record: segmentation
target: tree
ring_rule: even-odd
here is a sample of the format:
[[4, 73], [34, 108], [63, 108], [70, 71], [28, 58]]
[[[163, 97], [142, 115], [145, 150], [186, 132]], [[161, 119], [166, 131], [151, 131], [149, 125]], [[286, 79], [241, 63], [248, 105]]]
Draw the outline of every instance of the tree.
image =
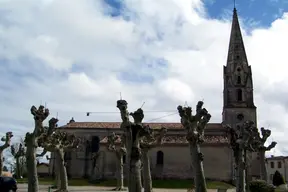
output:
[[[57, 126], [58, 119], [54, 118], [51, 118], [49, 121], [49, 125], [44, 127], [44, 131], [40, 137], [39, 136], [38, 142], [38, 146], [43, 148], [43, 149], [42, 153], [38, 154], [36, 154], [36, 158], [38, 162], [40, 157], [41, 158], [51, 149], [45, 148], [42, 147], [49, 141], [48, 139], [54, 132]], [[59, 170], [58, 168], [54, 169], [54, 167], [53, 167], [53, 171], [55, 170], [56, 174], [55, 181], [56, 187], [57, 185], [60, 189], [60, 177]], [[54, 161], [53, 166], [57, 167], [57, 163], [55, 158], [54, 156], [53, 161]], [[46, 159], [49, 160], [51, 160], [52, 159], [47, 156], [49, 155], [46, 155]]]
[[27, 132], [24, 140], [26, 147], [26, 152], [25, 157], [26, 155], [26, 161], [28, 181], [28, 192], [38, 192], [39, 190], [39, 186], [37, 170], [36, 157], [36, 150], [38, 146], [38, 139], [44, 132], [43, 122], [49, 115], [49, 109], [45, 108], [44, 106], [40, 105], [37, 110], [36, 106], [32, 106], [30, 111], [33, 116], [35, 125], [34, 129], [32, 133]]
[[143, 171], [143, 178], [144, 192], [152, 192], [152, 180], [150, 168], [150, 164], [149, 155], [148, 153], [150, 149], [155, 147], [161, 144], [162, 142], [162, 140], [165, 135], [167, 131], [167, 129], [165, 128], [161, 128], [161, 129], [157, 131], [152, 129], [149, 130], [149, 135], [145, 135], [145, 136], [141, 138], [140, 142], [140, 146], [142, 151], [142, 155]]
[[25, 155], [25, 149], [22, 143], [18, 143], [20, 144], [13, 144], [11, 147], [11, 153], [15, 159], [16, 161], [16, 178], [22, 178], [23, 174], [23, 168], [22, 164], [23, 162], [23, 158]]
[[[260, 174], [261, 180], [263, 180], [267, 182], [267, 172], [265, 162], [265, 152], [268, 151], [269, 151], [276, 146], [277, 142], [274, 142], [274, 141], [267, 147], [266, 148], [265, 143], [270, 136], [271, 134], [271, 130], [267, 129], [266, 129], [262, 127], [260, 130], [261, 130], [261, 134], [262, 136], [261, 138], [259, 132], [257, 135], [257, 140], [255, 140], [255, 144], [253, 146], [254, 150], [259, 152], [260, 162]], [[257, 131], [258, 133], [258, 130], [255, 126], [254, 128], [255, 132]]]
[[7, 132], [5, 137], [3, 137], [2, 136], [1, 141], [6, 142], [1, 146], [0, 147], [0, 175], [2, 174], [3, 170], [3, 151], [10, 146], [11, 142], [11, 139], [13, 136], [12, 132]]
[[283, 177], [281, 173], [277, 170], [276, 170], [273, 176], [273, 185], [278, 187], [279, 186], [285, 184], [284, 178]]
[[254, 147], [258, 141], [257, 139], [259, 134], [257, 128], [255, 129], [253, 121], [247, 121], [245, 122], [239, 126], [233, 128], [227, 125], [225, 126], [229, 129], [228, 130], [230, 137], [230, 145], [233, 151], [234, 158], [236, 165], [237, 178], [236, 181], [236, 192], [245, 192], [246, 190], [246, 180], [245, 151], [255, 151]]
[[45, 154], [47, 151], [54, 152], [56, 160], [57, 167], [59, 172], [58, 172], [60, 180], [60, 188], [56, 191], [60, 191], [63, 192], [68, 191], [68, 181], [66, 168], [64, 156], [66, 151], [70, 151], [77, 148], [79, 144], [80, 140], [73, 134], [68, 134], [67, 132], [61, 131], [56, 129], [57, 125], [58, 119], [52, 117], [49, 121], [49, 126], [41, 137], [39, 137], [39, 146], [43, 148], [44, 149], [41, 155]]
[[[124, 190], [124, 179], [123, 160], [123, 156], [126, 155], [125, 139], [125, 135], [123, 133], [121, 136], [114, 133], [112, 133], [112, 134], [108, 136], [108, 150], [114, 152], [116, 156], [117, 172], [117, 185], [115, 189], [113, 190], [120, 191]], [[120, 146], [118, 145], [120, 142]]]
[[[52, 175], [54, 179], [55, 179], [54, 184], [52, 187], [53, 189], [56, 188], [60, 188], [60, 183], [61, 183], [59, 175], [57, 170], [56, 159], [55, 157], [52, 158], [47, 155], [46, 156], [46, 160], [50, 160], [49, 161], [53, 160], [52, 166], [53, 164], [52, 171]], [[43, 155], [44, 151], [43, 149], [43, 152], [38, 156], [44, 156], [46, 154], [46, 150], [44, 155]]]
[[[134, 112], [129, 114], [127, 107], [128, 103], [124, 100], [118, 100], [117, 103], [117, 107], [120, 111], [122, 122], [120, 128], [125, 130], [126, 143], [127, 153], [128, 159], [127, 157], [129, 167], [128, 174], [129, 179], [128, 180], [128, 190], [132, 192], [141, 192], [142, 188], [141, 177], [141, 156], [140, 141], [142, 137], [149, 134], [150, 129], [142, 124], [142, 121], [144, 117], [144, 113], [142, 109], [140, 108]], [[129, 115], [131, 115], [134, 120], [133, 124], [129, 119]]]
[[100, 151], [97, 152], [93, 152], [91, 153], [92, 167], [91, 172], [90, 179], [92, 182], [98, 179], [100, 179], [103, 177], [99, 175], [101, 166], [99, 163], [100, 157], [102, 152]]
[[201, 107], [205, 104], [201, 101], [200, 100], [197, 104], [196, 109], [196, 114], [192, 116], [192, 111], [191, 107], [186, 107], [178, 106], [178, 111], [181, 118], [181, 123], [183, 127], [187, 130], [187, 135], [186, 137], [190, 147], [190, 152], [192, 163], [191, 163], [194, 170], [195, 191], [198, 192], [206, 192], [207, 190], [204, 172], [203, 165], [203, 159], [204, 159], [203, 155], [200, 151], [200, 144], [204, 142], [204, 130], [207, 124], [210, 120], [211, 116], [206, 109]]

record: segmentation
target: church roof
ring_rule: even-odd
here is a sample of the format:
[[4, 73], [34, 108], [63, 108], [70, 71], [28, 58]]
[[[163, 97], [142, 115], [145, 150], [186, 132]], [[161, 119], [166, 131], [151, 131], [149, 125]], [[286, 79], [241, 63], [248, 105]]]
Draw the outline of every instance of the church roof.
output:
[[[188, 142], [185, 135], [175, 135], [171, 136], [165, 136], [162, 140], [162, 144], [166, 144], [164, 145], [171, 144], [188, 144]], [[229, 143], [228, 138], [229, 137], [223, 136], [204, 136], [204, 143], [209, 144], [225, 144]], [[102, 144], [107, 144], [108, 142], [108, 137], [104, 137], [100, 142]], [[121, 142], [121, 138], [119, 137], [116, 141], [117, 144], [120, 144]]]
[[[121, 122], [72, 122], [58, 128], [64, 128], [81, 129], [85, 129], [89, 128], [90, 129], [100, 128], [107, 129], [113, 129], [120, 128]], [[161, 123], [144, 123], [144, 125], [148, 125], [153, 129], [160, 129], [163, 127], [167, 128], [168, 129], [183, 129], [183, 125], [182, 127], [181, 123], [170, 123], [165, 122]], [[223, 128], [221, 123], [210, 123], [207, 125], [207, 129], [219, 129]]]

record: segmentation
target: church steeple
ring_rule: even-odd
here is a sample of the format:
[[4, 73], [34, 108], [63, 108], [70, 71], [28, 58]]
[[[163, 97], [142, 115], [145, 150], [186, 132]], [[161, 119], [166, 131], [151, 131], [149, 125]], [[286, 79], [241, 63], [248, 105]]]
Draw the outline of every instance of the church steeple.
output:
[[252, 73], [251, 68], [248, 63], [243, 40], [242, 36], [239, 22], [236, 7], [233, 11], [233, 16], [231, 32], [228, 52], [227, 63], [224, 67], [224, 108], [238, 107], [243, 107], [254, 108], [253, 90]]
[[[227, 63], [223, 70], [224, 86], [223, 96], [224, 100], [223, 106], [222, 121], [224, 125], [229, 125], [233, 128], [238, 128], [246, 121], [253, 121], [257, 128], [257, 110], [254, 104], [253, 93], [252, 70], [248, 63], [247, 57], [245, 51], [244, 44], [241, 32], [236, 9], [234, 7], [233, 14], [232, 28], [231, 30], [229, 48], [227, 59]], [[259, 163], [256, 159], [257, 154], [249, 154], [250, 158], [246, 158], [251, 160], [247, 163], [251, 165], [246, 171], [248, 181], [252, 181], [252, 175], [259, 175]], [[231, 173], [233, 174], [232, 178], [234, 179], [235, 173]], [[251, 167], [255, 167], [255, 170], [251, 169]], [[233, 160], [232, 163], [231, 167], [233, 167]]]
[[[233, 13], [233, 17], [231, 30], [229, 46], [227, 61], [227, 66], [229, 65], [232, 67], [235, 67], [240, 61], [242, 64], [243, 65], [248, 65], [247, 57], [246, 54], [243, 40], [242, 36], [239, 22], [236, 8], [234, 8]], [[230, 65], [235, 65], [233, 66]]]

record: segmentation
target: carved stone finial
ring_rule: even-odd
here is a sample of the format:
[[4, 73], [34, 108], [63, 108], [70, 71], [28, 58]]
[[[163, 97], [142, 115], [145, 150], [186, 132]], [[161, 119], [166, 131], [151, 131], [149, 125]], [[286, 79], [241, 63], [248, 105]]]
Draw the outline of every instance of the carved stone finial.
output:
[[68, 124], [70, 123], [74, 123], [75, 121], [73, 117], [72, 117]]

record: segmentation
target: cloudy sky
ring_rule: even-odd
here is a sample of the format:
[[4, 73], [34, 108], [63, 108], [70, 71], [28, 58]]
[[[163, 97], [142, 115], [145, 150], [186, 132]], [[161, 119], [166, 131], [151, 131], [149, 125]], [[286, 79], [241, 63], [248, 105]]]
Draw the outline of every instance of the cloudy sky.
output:
[[[233, 6], [233, 0], [219, 1], [207, 0], [62, 0], [0, 0], [0, 128], [3, 136], [7, 130], [13, 130], [16, 139], [33, 129], [33, 121], [30, 111], [31, 105], [47, 104], [52, 116], [58, 116], [61, 125], [66, 124], [73, 116], [76, 121], [120, 121], [115, 101], [120, 98], [120, 93], [128, 101], [130, 110], [138, 108], [145, 102], [143, 109], [147, 111], [163, 111], [161, 112], [146, 112], [144, 121], [179, 122], [179, 118], [176, 112], [177, 105], [186, 103], [194, 107], [198, 100], [204, 99], [205, 105], [212, 115], [212, 122], [221, 122], [223, 81], [223, 66], [226, 62]], [[278, 147], [271, 153], [288, 155], [284, 145], [288, 143], [284, 138], [288, 121], [288, 105], [287, 94], [288, 80], [287, 71], [288, 59], [287, 55], [288, 35], [288, 0], [239, 0], [236, 4], [241, 23], [249, 63], [252, 67], [254, 80], [255, 102], [258, 108], [258, 126], [272, 129], [273, 133], [271, 139], [279, 142]], [[96, 112], [87, 117], [86, 111]]]

